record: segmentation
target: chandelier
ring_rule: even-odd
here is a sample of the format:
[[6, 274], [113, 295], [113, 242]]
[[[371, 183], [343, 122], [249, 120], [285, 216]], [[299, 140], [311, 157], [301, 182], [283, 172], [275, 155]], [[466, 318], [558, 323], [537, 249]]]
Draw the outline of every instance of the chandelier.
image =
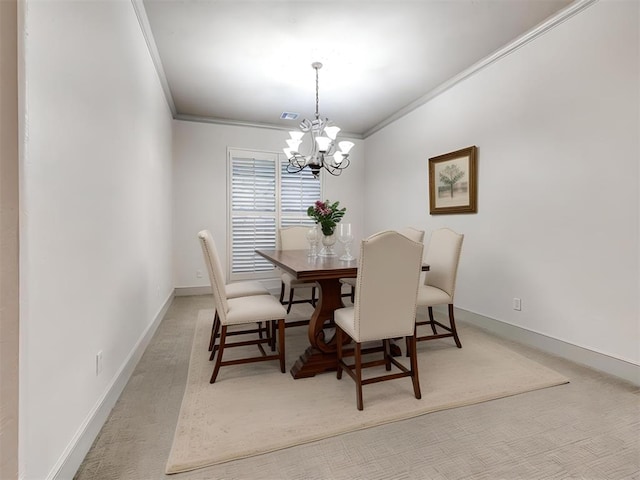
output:
[[[316, 81], [316, 100], [315, 119], [311, 121], [307, 119], [303, 120], [299, 127], [299, 131], [289, 131], [290, 137], [287, 141], [288, 147], [283, 149], [288, 160], [287, 171], [291, 173], [298, 173], [308, 166], [315, 177], [318, 177], [322, 167], [331, 174], [337, 176], [341, 174], [342, 170], [349, 166], [349, 152], [354, 145], [351, 141], [341, 141], [336, 144], [336, 138], [340, 128], [336, 126], [327, 118], [321, 119], [319, 113], [319, 90], [318, 71], [323, 65], [319, 62], [314, 62], [311, 66], [315, 69]], [[300, 153], [299, 148], [308, 132], [310, 140], [310, 151], [306, 154]]]

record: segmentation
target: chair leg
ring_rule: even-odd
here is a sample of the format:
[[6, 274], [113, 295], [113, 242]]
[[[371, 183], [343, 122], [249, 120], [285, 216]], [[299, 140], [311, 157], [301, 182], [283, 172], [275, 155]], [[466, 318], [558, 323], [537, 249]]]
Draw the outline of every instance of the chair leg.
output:
[[390, 340], [386, 339], [381, 342], [383, 342], [383, 346], [385, 363], [385, 367], [386, 371], [390, 371], [391, 369], [391, 361]]
[[281, 288], [279, 300], [280, 304], [283, 304], [284, 306], [283, 300], [284, 298], [285, 286], [284, 282], [281, 282]]
[[352, 286], [351, 289], [350, 295], [350, 299], [353, 305], [355, 302], [355, 287]]
[[292, 287], [290, 287], [289, 304], [288, 302], [287, 310], [287, 314], [289, 314], [291, 310], [293, 303], [294, 292], [294, 288]]
[[421, 394], [419, 382], [418, 368], [417, 357], [417, 346], [415, 334], [412, 336], [407, 338], [407, 344], [410, 345], [410, 357], [411, 375], [415, 397], [417, 399], [421, 399]]
[[361, 348], [361, 344], [358, 342], [356, 342], [355, 347], [355, 367], [356, 383], [357, 405], [357, 409], [361, 411], [363, 410], [363, 405], [362, 382], [362, 369]]
[[214, 328], [212, 332], [212, 339], [214, 340], [214, 344], [212, 346], [211, 353], [209, 358], [209, 362], [213, 360], [217, 351], [219, 350], [219, 346], [215, 346], [215, 339], [218, 335], [218, 332], [220, 328], [220, 322], [219, 317], [216, 312], [216, 320], [214, 320]]
[[454, 316], [454, 309], [453, 304], [449, 304], [448, 307], [449, 313], [449, 317], [451, 329], [451, 332], [455, 341], [456, 345], [458, 348], [462, 348], [462, 346], [457, 333]]
[[311, 303], [315, 308], [316, 304], [316, 287], [312, 287], [311, 299]]
[[225, 345], [227, 329], [227, 325], [223, 325], [221, 330], [220, 337], [220, 344], [218, 350], [218, 354], [215, 365], [210, 382], [212, 384], [215, 382], [221, 365], [221, 362]]
[[268, 327], [270, 336], [270, 340], [269, 344], [272, 352], [274, 352], [276, 348], [276, 322], [277, 321], [273, 320], [268, 322]]
[[342, 376], [342, 342], [343, 344], [342, 335], [342, 329], [336, 325], [336, 337], [337, 359], [337, 374], [336, 378], [341, 380]]
[[284, 319], [278, 319], [278, 337], [279, 359], [281, 372], [285, 373], [286, 369], [285, 368], [285, 323]]
[[219, 324], [219, 316], [216, 310], [214, 317], [214, 320], [212, 326], [211, 336], [208, 351], [212, 351], [214, 347], [217, 330], [219, 327], [218, 322]]
[[431, 306], [429, 306], [428, 309], [428, 313], [430, 321], [430, 325], [433, 333], [435, 336], [437, 333], [436, 327], [435, 325], [435, 321], [433, 315], [433, 310]]

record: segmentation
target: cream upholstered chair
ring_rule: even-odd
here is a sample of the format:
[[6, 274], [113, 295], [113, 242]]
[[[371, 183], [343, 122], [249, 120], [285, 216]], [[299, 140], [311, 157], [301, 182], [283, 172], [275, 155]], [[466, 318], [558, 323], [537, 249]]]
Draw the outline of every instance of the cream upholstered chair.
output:
[[[386, 231], [374, 235], [361, 242], [355, 300], [354, 306], [338, 309], [335, 312], [337, 354], [338, 358], [337, 378], [341, 379], [343, 369], [356, 381], [357, 409], [363, 410], [362, 385], [409, 376], [412, 378], [415, 397], [421, 399], [414, 334], [415, 328], [416, 301], [422, 262], [423, 244], [412, 240], [394, 231]], [[405, 337], [409, 346], [410, 368], [405, 367], [392, 356], [390, 350], [390, 338]], [[382, 340], [383, 348], [383, 359], [362, 364], [362, 343]], [[362, 379], [362, 368], [377, 365], [385, 365], [386, 370], [390, 372], [392, 364], [399, 369], [401, 373], [392, 373], [366, 379]], [[349, 366], [343, 359], [343, 343], [345, 334], [355, 342], [354, 353], [355, 364]]]
[[[227, 299], [256, 295], [268, 295], [269, 291], [261, 284], [255, 281], [244, 281], [230, 284], [225, 283], [224, 287]], [[214, 317], [209, 345], [209, 349], [212, 353], [211, 360], [215, 354], [216, 325], [219, 321], [219, 317], [216, 310]], [[211, 233], [207, 230], [199, 231], [199, 236], [207, 237], [212, 245], [214, 245]], [[257, 331], [261, 336], [265, 329], [260, 326]], [[217, 252], [214, 248], [213, 252], [217, 255]], [[207, 260], [205, 257], [205, 263]]]
[[[286, 272], [281, 272], [281, 282], [280, 303], [287, 306], [287, 313], [289, 313], [293, 304], [304, 303], [310, 303], [315, 307], [315, 295], [317, 283], [313, 282], [298, 280], [290, 274]], [[283, 227], [278, 230], [277, 243], [277, 248], [284, 250], [300, 250], [309, 248], [306, 235], [309, 230], [309, 226], [293, 226], [291, 227]], [[302, 289], [311, 290], [311, 298], [308, 300], [293, 300], [294, 296], [294, 291]], [[284, 302], [285, 291], [289, 291], [289, 297], [288, 302]]]
[[[210, 383], [215, 383], [220, 367], [229, 365], [272, 360], [279, 360], [281, 372], [285, 373], [285, 360], [284, 319], [286, 312], [283, 306], [271, 295], [254, 295], [228, 299], [226, 293], [223, 273], [213, 240], [209, 232], [201, 231], [198, 235], [200, 240], [212, 287], [215, 306], [219, 320], [215, 326], [213, 335], [216, 336], [220, 327], [220, 342], [213, 372]], [[278, 340], [278, 353], [273, 355], [267, 355], [262, 345], [270, 343], [270, 338], [260, 338], [233, 343], [227, 343], [228, 329], [229, 325], [240, 325], [264, 322], [268, 325], [272, 321], [277, 322]], [[260, 356], [239, 359], [227, 361], [223, 361], [225, 348], [243, 346], [257, 345], [260, 351]], [[240, 334], [255, 333], [257, 330], [246, 330], [233, 333]]]
[[[433, 231], [427, 250], [425, 261], [430, 267], [425, 277], [424, 284], [420, 286], [417, 299], [418, 306], [428, 306], [429, 321], [416, 321], [416, 341], [422, 341], [440, 338], [453, 337], [458, 349], [462, 346], [457, 333], [454, 316], [454, 297], [457, 273], [464, 235], [459, 234], [448, 228], [443, 228]], [[432, 307], [438, 305], [448, 305], [448, 310], [450, 325], [446, 326], [434, 319]], [[431, 328], [431, 334], [419, 336], [418, 327], [429, 324]], [[438, 333], [436, 325], [447, 332], [448, 333]]]
[[[411, 227], [405, 227], [401, 229], [397, 231], [414, 241], [422, 243], [424, 238], [424, 231], [415, 229]], [[349, 296], [352, 303], [354, 303], [355, 292], [356, 278], [344, 278], [339, 280], [342, 284], [350, 286], [350, 293], [346, 293], [342, 295], [344, 297]]]

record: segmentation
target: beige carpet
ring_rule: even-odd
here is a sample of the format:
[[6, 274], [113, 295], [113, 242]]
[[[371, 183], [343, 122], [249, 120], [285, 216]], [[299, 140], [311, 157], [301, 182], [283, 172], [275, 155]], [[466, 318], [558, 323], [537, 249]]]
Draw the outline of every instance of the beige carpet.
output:
[[[354, 382], [346, 374], [339, 382], [331, 372], [307, 379], [294, 380], [289, 373], [281, 374], [276, 361], [223, 367], [215, 384], [209, 384], [213, 363], [208, 361], [207, 349], [213, 311], [201, 310], [196, 326], [186, 389], [165, 473], [177, 473], [277, 450], [353, 431], [417, 416], [436, 411], [468, 405], [566, 383], [567, 378], [501, 345], [479, 329], [459, 327], [463, 349], [457, 349], [451, 339], [423, 342], [418, 345], [422, 400], [417, 400], [413, 395], [411, 382], [408, 378], [364, 386], [364, 411], [359, 412], [356, 407]], [[305, 326], [286, 329], [287, 370], [307, 346]], [[311, 315], [310, 306], [295, 306], [290, 319], [296, 319]], [[239, 354], [241, 347], [225, 352]]]

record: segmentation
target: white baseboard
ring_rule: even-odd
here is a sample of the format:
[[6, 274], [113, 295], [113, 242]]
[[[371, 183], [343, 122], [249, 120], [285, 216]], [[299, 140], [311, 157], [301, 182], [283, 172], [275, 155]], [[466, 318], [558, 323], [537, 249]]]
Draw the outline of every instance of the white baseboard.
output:
[[193, 287], [175, 287], [174, 292], [175, 296], [189, 296], [204, 295], [208, 295], [212, 294], [212, 290], [210, 286], [197, 286]]
[[[546, 352], [550, 353], [627, 381], [640, 387], [640, 366], [632, 363], [562, 341], [551, 337], [472, 312], [456, 308], [455, 313], [456, 322], [463, 322], [478, 326], [496, 335], [534, 347]], [[447, 316], [446, 308], [437, 307], [433, 309]]]
[[[208, 295], [212, 294], [212, 290], [210, 286], [192, 286], [188, 287], [175, 287], [175, 296], [187, 296]], [[271, 293], [275, 295], [279, 295], [280, 289], [280, 280], [278, 279], [268, 278], [270, 279], [265, 279], [259, 280]]]
[[165, 315], [174, 297], [173, 290], [157, 313], [154, 319], [141, 336], [117, 374], [103, 395], [98, 401], [78, 430], [47, 478], [51, 480], [67, 480], [73, 478], [96, 438], [127, 383], [135, 367], [138, 363]]

